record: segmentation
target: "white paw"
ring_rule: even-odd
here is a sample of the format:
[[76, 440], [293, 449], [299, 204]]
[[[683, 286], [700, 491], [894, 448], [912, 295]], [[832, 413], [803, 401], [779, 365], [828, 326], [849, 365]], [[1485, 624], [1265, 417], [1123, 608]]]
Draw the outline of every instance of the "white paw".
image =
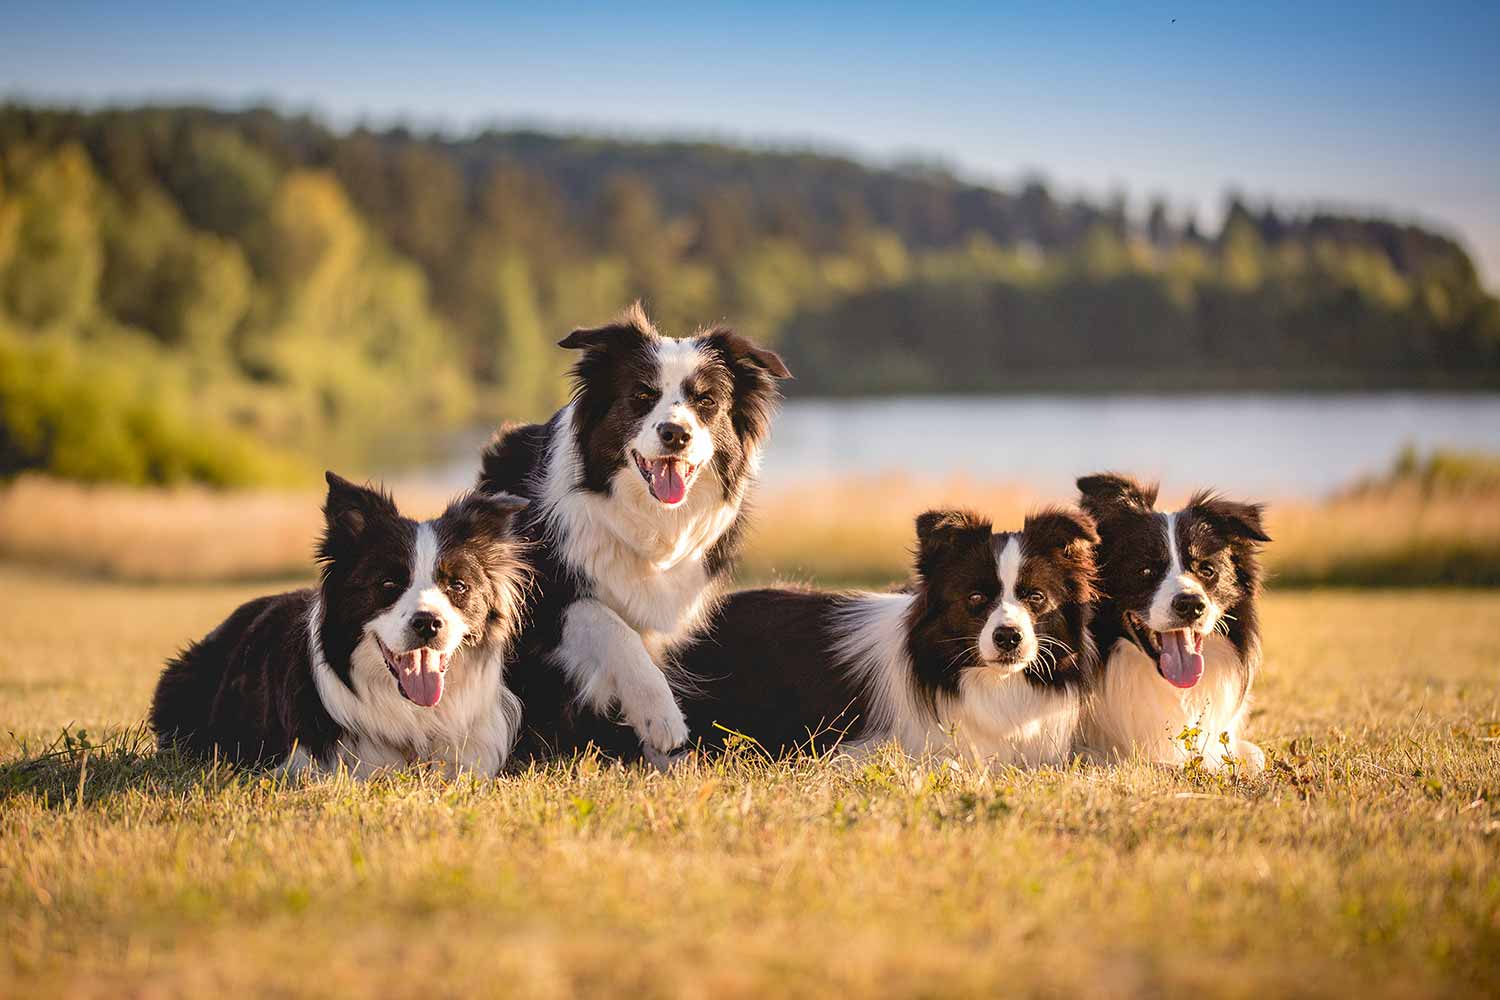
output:
[[1256, 774], [1263, 772], [1265, 768], [1265, 754], [1257, 745], [1243, 740], [1237, 741], [1238, 760], [1245, 773]]
[[636, 733], [644, 748], [650, 748], [664, 755], [672, 753], [687, 742], [689, 734], [688, 726], [664, 676], [656, 671], [654, 676], [645, 684], [623, 686], [620, 695], [621, 712], [627, 722]]
[[659, 751], [644, 742], [641, 749], [645, 760], [659, 771], [663, 773], [668, 773], [693, 756], [691, 748], [685, 744], [679, 746], [676, 750], [666, 753]]

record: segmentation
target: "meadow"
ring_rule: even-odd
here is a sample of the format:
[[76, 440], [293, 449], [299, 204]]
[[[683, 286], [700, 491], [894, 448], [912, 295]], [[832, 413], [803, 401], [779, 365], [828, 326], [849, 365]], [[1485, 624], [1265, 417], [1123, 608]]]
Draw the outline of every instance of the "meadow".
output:
[[[9, 626], [0, 707], [0, 995], [183, 996], [217, 992], [291, 996], [521, 995], [1024, 995], [1493, 994], [1500, 990], [1500, 597], [1500, 510], [1493, 467], [1425, 462], [1322, 501], [1272, 506], [1266, 655], [1250, 734], [1271, 757], [1264, 776], [1170, 772], [1140, 763], [995, 773], [887, 753], [857, 765], [832, 759], [770, 764], [751, 746], [662, 775], [586, 757], [485, 781], [443, 782], [425, 773], [301, 784], [157, 753], [141, 724], [162, 660], [252, 595], [309, 581], [319, 498], [315, 493], [90, 488], [25, 477], [0, 493], [0, 596]], [[1043, 498], [1002, 486], [881, 480], [762, 496], [742, 579], [888, 584], [905, 575], [911, 512], [945, 498], [1013, 524]], [[446, 499], [432, 490], [397, 484], [397, 500], [416, 515], [433, 514]], [[1389, 590], [1389, 583], [1467, 585]]]
[[486, 782], [398, 774], [366, 784], [329, 780], [305, 786], [156, 754], [139, 727], [161, 659], [263, 586], [93, 581], [0, 567], [9, 627], [0, 716], [0, 995], [185, 996], [215, 992], [289, 996], [406, 995], [971, 995], [994, 994], [1135, 996], [1203, 989], [1219, 995], [1354, 993], [1394, 996], [1495, 993], [1500, 980], [1500, 594], [1486, 591], [1278, 591], [1267, 599], [1267, 661], [1251, 731], [1273, 758], [1264, 777], [1173, 773], [1138, 764], [994, 774], [889, 755], [856, 767], [827, 760], [772, 766], [748, 749], [726, 760], [694, 762], [666, 777], [585, 758]]

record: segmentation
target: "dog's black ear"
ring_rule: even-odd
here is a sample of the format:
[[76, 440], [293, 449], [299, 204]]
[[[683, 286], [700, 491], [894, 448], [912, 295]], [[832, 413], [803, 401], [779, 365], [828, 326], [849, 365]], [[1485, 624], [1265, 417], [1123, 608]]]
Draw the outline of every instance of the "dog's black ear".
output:
[[505, 492], [488, 493], [475, 491], [463, 495], [451, 502], [443, 516], [444, 523], [468, 538], [482, 535], [492, 538], [501, 538], [509, 533], [515, 516], [529, 505], [530, 500]]
[[989, 520], [973, 512], [954, 509], [934, 509], [920, 514], [916, 520], [917, 545], [916, 568], [919, 575], [929, 580], [939, 566], [955, 553], [986, 542], [992, 533], [992, 526]]
[[320, 558], [331, 559], [348, 544], [357, 541], [373, 521], [380, 518], [396, 519], [400, 516], [393, 500], [387, 494], [368, 487], [357, 485], [330, 471], [324, 472], [328, 490], [323, 509], [325, 520], [325, 533], [319, 549]]
[[776, 378], [789, 379], [793, 377], [783, 361], [776, 352], [763, 348], [746, 338], [727, 328], [718, 328], [707, 335], [707, 342], [723, 355], [731, 366], [748, 366], [759, 369]]
[[1029, 514], [1022, 527], [1028, 554], [1053, 554], [1069, 569], [1073, 599], [1081, 603], [1089, 603], [1096, 598], [1095, 584], [1097, 575], [1096, 548], [1100, 540], [1094, 520], [1086, 513], [1072, 509], [1050, 507]]
[[1258, 503], [1246, 503], [1229, 500], [1207, 491], [1193, 495], [1186, 508], [1212, 525], [1226, 538], [1246, 540], [1257, 544], [1272, 541], [1263, 526], [1265, 505]]
[[657, 334], [639, 301], [627, 308], [618, 321], [599, 327], [575, 329], [558, 344], [561, 348], [597, 351], [636, 346], [643, 340]]
[[1113, 473], [1102, 473], [1079, 478], [1076, 483], [1080, 493], [1080, 506], [1095, 519], [1102, 520], [1113, 514], [1126, 511], [1149, 512], [1154, 508], [1158, 493], [1157, 484], [1144, 485], [1127, 476]]
[[1026, 516], [1023, 528], [1028, 551], [1038, 552], [1063, 551], [1091, 548], [1100, 541], [1094, 519], [1082, 511], [1054, 507], [1037, 511]]

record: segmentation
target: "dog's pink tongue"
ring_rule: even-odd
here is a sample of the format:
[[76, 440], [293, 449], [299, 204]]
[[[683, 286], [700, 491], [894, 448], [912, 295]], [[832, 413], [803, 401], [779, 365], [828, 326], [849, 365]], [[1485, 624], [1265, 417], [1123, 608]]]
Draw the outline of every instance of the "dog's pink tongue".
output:
[[1201, 644], [1195, 641], [1189, 630], [1181, 629], [1161, 634], [1162, 651], [1160, 661], [1161, 674], [1174, 686], [1185, 689], [1194, 687], [1201, 677], [1204, 667], [1204, 660], [1201, 650]]
[[443, 677], [440, 653], [435, 649], [423, 647], [399, 655], [397, 659], [400, 683], [404, 692], [411, 701], [422, 707], [434, 707], [439, 703], [443, 692]]
[[650, 462], [651, 486], [653, 494], [660, 502], [667, 504], [676, 504], [682, 501], [686, 492], [686, 486], [677, 461], [672, 459], [661, 459]]

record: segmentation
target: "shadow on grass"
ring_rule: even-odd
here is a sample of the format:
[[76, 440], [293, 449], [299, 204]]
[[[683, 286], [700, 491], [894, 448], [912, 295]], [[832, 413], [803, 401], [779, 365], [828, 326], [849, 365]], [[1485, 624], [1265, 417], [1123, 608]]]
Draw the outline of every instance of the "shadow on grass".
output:
[[237, 767], [225, 762], [204, 761], [173, 751], [158, 752], [150, 729], [144, 723], [95, 741], [85, 729], [74, 732], [67, 728], [51, 743], [39, 747], [10, 735], [19, 748], [15, 758], [0, 765], [0, 803], [27, 796], [38, 798], [46, 808], [65, 810], [99, 804], [130, 790], [175, 795], [197, 789], [215, 789], [258, 776], [264, 772]]

